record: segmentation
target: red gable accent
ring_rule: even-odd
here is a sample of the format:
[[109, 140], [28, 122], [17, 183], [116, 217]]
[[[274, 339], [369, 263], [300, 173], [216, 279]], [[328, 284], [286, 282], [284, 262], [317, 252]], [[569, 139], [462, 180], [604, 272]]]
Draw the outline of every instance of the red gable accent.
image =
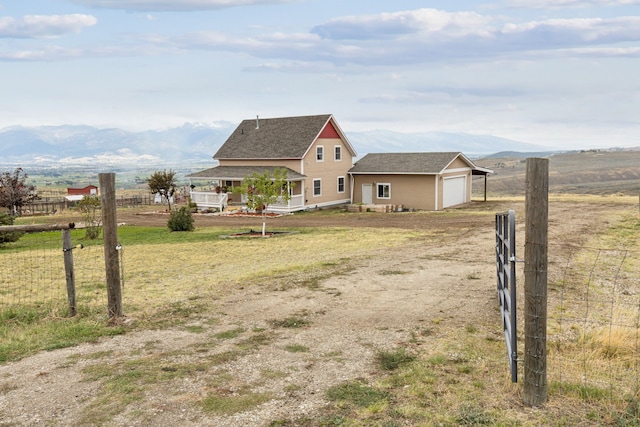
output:
[[340, 138], [340, 136], [338, 133], [335, 129], [331, 122], [329, 122], [321, 132], [319, 136], [319, 138]]

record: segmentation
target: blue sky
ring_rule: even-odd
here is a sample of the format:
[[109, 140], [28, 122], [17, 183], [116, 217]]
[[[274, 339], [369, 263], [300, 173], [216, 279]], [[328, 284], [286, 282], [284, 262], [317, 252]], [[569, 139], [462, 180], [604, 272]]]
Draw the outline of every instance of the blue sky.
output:
[[382, 129], [404, 132], [461, 132], [493, 135], [551, 147], [580, 148], [640, 145], [640, 0], [497, 0], [493, 1], [319, 0], [0, 0], [0, 126], [79, 124], [135, 130], [166, 128], [194, 122], [213, 124], [220, 122], [237, 123], [244, 118], [332, 113], [346, 132]]

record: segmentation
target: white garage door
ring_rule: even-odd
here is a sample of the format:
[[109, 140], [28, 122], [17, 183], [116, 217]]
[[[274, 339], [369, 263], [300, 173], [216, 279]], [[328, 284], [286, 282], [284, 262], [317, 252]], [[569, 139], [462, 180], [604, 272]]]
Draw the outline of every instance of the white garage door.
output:
[[444, 208], [455, 205], [461, 204], [466, 202], [466, 177], [464, 176], [459, 177], [445, 178], [443, 184], [443, 206]]

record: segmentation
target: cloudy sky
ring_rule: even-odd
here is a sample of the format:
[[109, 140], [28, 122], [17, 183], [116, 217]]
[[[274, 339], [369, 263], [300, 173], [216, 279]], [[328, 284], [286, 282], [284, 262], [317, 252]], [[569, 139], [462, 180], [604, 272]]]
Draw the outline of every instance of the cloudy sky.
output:
[[80, 124], [136, 130], [166, 128], [189, 122], [236, 124], [244, 118], [332, 113], [346, 132], [381, 129], [405, 132], [441, 131], [493, 135], [541, 145], [568, 148], [640, 146], [640, 0], [439, 0], [0, 0], [0, 126]]

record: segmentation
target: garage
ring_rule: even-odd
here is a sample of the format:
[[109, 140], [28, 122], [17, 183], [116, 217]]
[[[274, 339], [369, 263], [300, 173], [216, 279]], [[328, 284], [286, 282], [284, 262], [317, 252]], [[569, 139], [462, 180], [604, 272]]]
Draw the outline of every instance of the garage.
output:
[[466, 176], [459, 176], [455, 177], [444, 178], [443, 187], [443, 207], [445, 208], [456, 205], [462, 204], [466, 202]]
[[462, 205], [471, 201], [472, 175], [485, 175], [485, 195], [486, 193], [486, 175], [493, 172], [488, 169], [480, 168], [460, 152], [425, 152], [423, 153], [369, 153], [355, 163], [350, 170], [352, 194], [351, 199], [353, 204], [379, 204], [400, 206], [404, 209], [437, 211], [448, 207]]

